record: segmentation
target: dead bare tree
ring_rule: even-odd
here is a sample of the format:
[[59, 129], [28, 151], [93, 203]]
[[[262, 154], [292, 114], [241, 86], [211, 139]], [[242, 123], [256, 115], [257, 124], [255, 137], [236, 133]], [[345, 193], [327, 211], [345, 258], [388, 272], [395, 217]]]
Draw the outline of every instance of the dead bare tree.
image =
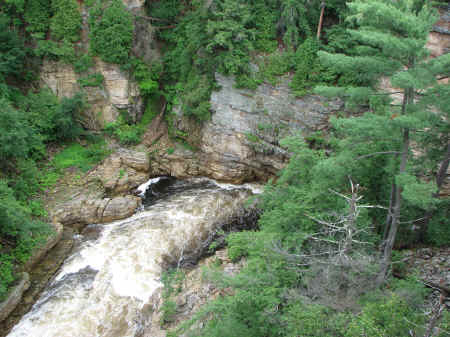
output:
[[367, 248], [373, 244], [363, 238], [369, 235], [367, 227], [358, 226], [357, 220], [363, 208], [386, 208], [381, 206], [365, 205], [360, 202], [363, 196], [359, 194], [360, 186], [349, 179], [351, 192], [349, 196], [330, 189], [329, 191], [344, 199], [348, 205], [346, 213], [341, 214], [334, 212], [328, 216], [320, 219], [308, 214], [304, 215], [321, 226], [320, 231], [309, 235], [306, 239], [308, 243], [304, 253], [294, 254], [286, 251], [278, 244], [274, 245], [273, 250], [286, 258], [298, 271], [302, 273], [306, 284], [306, 289], [302, 290], [306, 296], [336, 309], [347, 309], [355, 307], [357, 298], [368, 290], [375, 287], [374, 280], [379, 270], [376, 258], [367, 252]]

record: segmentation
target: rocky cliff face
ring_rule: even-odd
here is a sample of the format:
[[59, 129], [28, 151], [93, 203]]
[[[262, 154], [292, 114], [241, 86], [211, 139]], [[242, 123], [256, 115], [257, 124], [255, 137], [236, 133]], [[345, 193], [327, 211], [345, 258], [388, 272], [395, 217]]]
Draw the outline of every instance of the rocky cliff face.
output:
[[234, 79], [217, 74], [216, 79], [221, 89], [211, 95], [212, 119], [202, 126], [182, 116], [182, 110], [178, 113], [175, 123], [178, 133], [185, 135], [198, 148], [194, 151], [173, 143], [166, 138], [161, 140], [160, 144], [149, 147], [152, 154], [150, 175], [168, 174], [177, 177], [197, 176], [201, 175], [224, 181], [236, 183], [254, 180], [264, 180], [272, 176], [283, 167], [289, 155], [279, 144], [280, 139], [299, 132], [304, 134], [327, 129], [329, 116], [340, 109], [343, 105], [337, 100], [327, 100], [318, 96], [306, 96], [298, 99], [289, 92], [289, 78], [283, 78], [278, 86], [263, 84], [254, 91], [234, 88]]
[[[119, 65], [106, 63], [98, 58], [94, 58], [94, 66], [90, 69], [90, 73], [101, 74], [104, 79], [102, 85], [97, 87], [83, 87], [89, 108], [84, 111], [82, 123], [87, 129], [94, 130], [102, 129], [106, 123], [113, 122], [117, 119], [120, 111], [127, 111], [129, 116], [135, 120], [139, 119], [145, 108], [136, 83], [130, 77], [128, 73], [121, 70]], [[145, 20], [144, 0], [124, 0], [125, 5], [135, 18], [132, 53], [149, 63], [160, 57], [154, 42], [154, 35], [153, 30], [149, 22]], [[61, 62], [56, 62], [45, 60], [41, 72], [41, 85], [49, 88], [59, 97], [71, 97], [81, 89], [78, 82], [81, 76], [75, 72], [72, 65]], [[77, 47], [81, 50], [89, 51], [89, 36], [88, 11], [82, 3], [80, 9], [83, 18], [82, 37]]]
[[136, 196], [132, 195], [133, 190], [138, 186], [149, 179], [149, 160], [147, 152], [119, 148], [99, 166], [75, 185], [71, 186], [58, 186], [51, 194], [51, 198], [47, 198], [47, 206], [50, 210], [50, 214], [54, 222], [61, 223], [66, 226], [71, 225], [78, 226], [93, 223], [103, 223], [130, 217], [141, 205], [141, 198]]
[[[85, 87], [86, 100], [89, 107], [83, 111], [82, 122], [84, 127], [91, 130], [98, 130], [103, 128], [107, 123], [115, 121], [119, 115], [119, 110], [126, 110], [128, 114], [136, 119], [142, 114], [144, 108], [142, 100], [139, 95], [139, 91], [135, 82], [131, 80], [127, 74], [120, 70], [119, 65], [105, 63], [96, 57], [93, 73], [100, 73], [104, 78], [103, 85], [98, 87]], [[45, 61], [41, 73], [41, 79], [42, 85], [48, 87], [59, 97], [71, 97], [81, 89], [78, 83], [80, 76], [75, 73], [71, 65], [60, 62]]]
[[433, 28], [428, 40], [427, 46], [430, 51], [432, 57], [436, 57], [450, 52], [450, 5], [447, 5], [447, 8], [442, 8], [439, 10], [440, 18], [436, 23]]

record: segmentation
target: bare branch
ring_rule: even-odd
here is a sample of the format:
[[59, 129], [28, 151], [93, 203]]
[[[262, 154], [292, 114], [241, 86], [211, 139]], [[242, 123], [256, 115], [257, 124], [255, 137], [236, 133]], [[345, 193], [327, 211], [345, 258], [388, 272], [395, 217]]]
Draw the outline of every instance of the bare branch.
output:
[[382, 206], [378, 205], [358, 205], [358, 208], [376, 208], [388, 210], [390, 209], [387, 207]]
[[331, 189], [329, 189], [329, 191], [347, 200], [347, 201], [350, 200], [352, 199], [338, 192]]

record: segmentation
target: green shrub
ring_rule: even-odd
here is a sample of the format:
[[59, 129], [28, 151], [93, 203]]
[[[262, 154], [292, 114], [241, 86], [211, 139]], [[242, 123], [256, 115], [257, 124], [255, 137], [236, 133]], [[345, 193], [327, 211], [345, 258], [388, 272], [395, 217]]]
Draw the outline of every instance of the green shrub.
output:
[[183, 271], [179, 270], [170, 270], [163, 273], [161, 279], [164, 285], [162, 296], [163, 300], [163, 303], [161, 307], [162, 316], [161, 317], [160, 324], [163, 325], [172, 322], [176, 313], [177, 307], [176, 303], [171, 298], [171, 296], [180, 293], [182, 289], [183, 280], [185, 279], [185, 275]]
[[255, 27], [257, 32], [254, 45], [255, 45], [255, 49], [266, 52], [273, 52], [276, 50], [278, 43], [276, 39], [277, 35], [277, 27], [276, 23], [277, 19], [277, 12], [276, 7], [269, 5], [265, 2], [254, 5], [254, 11]]
[[448, 198], [439, 202], [438, 206], [433, 215], [428, 225], [427, 236], [427, 241], [434, 244], [438, 246], [447, 246], [450, 241], [450, 227], [448, 223], [448, 219], [450, 219], [450, 199]]
[[37, 178], [40, 174], [35, 162], [32, 160], [22, 159], [17, 162], [17, 176], [12, 180], [10, 185], [14, 190], [16, 198], [21, 201], [24, 202], [28, 200], [33, 196], [40, 190], [39, 186], [39, 182]]
[[63, 150], [54, 156], [52, 163], [53, 167], [59, 170], [65, 169], [71, 167], [76, 167], [85, 172], [92, 168], [96, 164], [103, 159], [110, 153], [106, 146], [105, 142], [99, 142], [97, 143], [91, 144], [85, 147], [77, 143], [72, 144], [68, 146]]
[[65, 39], [61, 40], [63, 41], [57, 42], [50, 40], [37, 40], [37, 46], [34, 50], [35, 55], [39, 57], [45, 57], [56, 61], [60, 60], [66, 63], [70, 64], [74, 62], [76, 58], [74, 48], [72, 43]]
[[63, 98], [57, 108], [54, 117], [54, 139], [59, 141], [66, 140], [73, 140], [80, 136], [84, 132], [79, 122], [82, 109], [85, 107], [84, 96], [78, 93], [70, 98]]
[[6, 165], [8, 160], [12, 158], [25, 158], [32, 153], [41, 152], [43, 151], [42, 138], [29, 123], [22, 111], [13, 108], [7, 100], [0, 98], [0, 104], [2, 108], [0, 115], [0, 166]]
[[54, 140], [55, 116], [57, 108], [59, 103], [57, 98], [50, 89], [42, 89], [40, 92], [36, 93], [31, 92], [20, 100], [20, 109], [23, 110], [26, 115], [29, 122], [32, 126], [41, 135], [43, 142], [48, 142]]
[[408, 336], [411, 329], [415, 329], [418, 324], [423, 325], [423, 317], [416, 314], [412, 308], [403, 300], [395, 295], [383, 297], [379, 300], [368, 303], [364, 306], [362, 312], [358, 315], [353, 317], [349, 325], [345, 337], [375, 336], [382, 337], [403, 336]]
[[106, 2], [106, 7], [103, 7], [102, 1], [97, 1], [96, 5], [91, 9], [89, 22], [90, 26], [90, 46], [93, 53], [100, 56], [106, 62], [121, 64], [125, 63], [128, 59], [133, 37], [133, 31], [134, 29], [132, 15], [126, 9], [122, 1], [118, 0], [111, 0]]
[[76, 138], [82, 134], [83, 130], [79, 122], [81, 111], [85, 108], [84, 96], [79, 93], [70, 98], [64, 98], [59, 102], [57, 97], [48, 89], [44, 89], [37, 93], [30, 93], [21, 100], [21, 109], [25, 111], [29, 122], [41, 136], [44, 142], [71, 140]]
[[33, 33], [37, 33], [46, 34], [49, 28], [50, 22], [50, 17], [52, 13], [52, 9], [51, 0], [36, 0], [34, 1], [27, 1], [25, 9], [24, 17], [28, 25], [26, 30]]
[[126, 145], [135, 145], [140, 143], [141, 137], [145, 130], [143, 126], [137, 125], [129, 125], [121, 115], [117, 121], [106, 124], [104, 130], [107, 134], [116, 138], [121, 144]]
[[257, 77], [262, 81], [267, 81], [273, 85], [276, 85], [278, 81], [280, 76], [285, 74], [291, 70], [292, 70], [294, 62], [293, 59], [293, 52], [281, 52], [277, 51], [269, 55], [261, 57], [258, 61], [259, 71]]
[[83, 170], [88, 171], [89, 167], [86, 162], [86, 150], [81, 144], [75, 143], [66, 147], [60, 152], [55, 155], [53, 159], [53, 164], [55, 168], [60, 169], [65, 169], [71, 167], [78, 167]]
[[90, 74], [84, 77], [80, 77], [77, 81], [81, 87], [101, 87], [103, 86], [104, 76], [100, 73], [93, 73], [95, 74]]
[[52, 167], [48, 167], [42, 171], [40, 178], [40, 185], [43, 190], [44, 190], [48, 189], [52, 187], [57, 183], [61, 176], [60, 171]]
[[345, 328], [348, 318], [346, 315], [338, 315], [327, 307], [314, 304], [310, 304], [308, 305], [300, 301], [295, 301], [287, 306], [286, 310], [282, 318], [284, 324], [286, 324], [286, 336], [292, 337], [296, 336], [309, 337], [327, 337], [344, 336], [345, 332]]
[[226, 239], [228, 247], [228, 255], [231, 260], [235, 262], [239, 260], [240, 258], [248, 256], [250, 247], [253, 242], [254, 242], [255, 238], [255, 233], [253, 232], [244, 231], [244, 232], [235, 233], [231, 233]]
[[57, 40], [66, 40], [70, 42], [75, 42], [79, 40], [80, 36], [82, 21], [81, 15], [78, 4], [76, 0], [52, 0], [52, 7], [54, 11], [54, 15], [51, 19], [50, 27], [51, 29], [52, 37]]
[[183, 113], [188, 116], [192, 116], [201, 121], [205, 121], [209, 120], [211, 116], [209, 99], [214, 86], [212, 81], [211, 81], [205, 76], [196, 76], [199, 75], [194, 73], [190, 75], [189, 80], [185, 84], [183, 92], [184, 92], [183, 99]]
[[87, 72], [90, 68], [94, 66], [94, 64], [92, 56], [88, 54], [84, 54], [78, 58], [77, 59], [73, 64], [73, 65], [75, 72], [80, 73]]
[[260, 143], [261, 141], [261, 140], [258, 136], [251, 133], [247, 133], [245, 134], [248, 141], [252, 143]]
[[29, 234], [29, 230], [32, 226], [30, 220], [28, 209], [21, 204], [14, 196], [14, 192], [8, 185], [7, 181], [3, 180], [0, 180], [0, 235], [8, 237], [18, 238], [26, 236]]
[[[14, 275], [13, 274], [13, 262], [12, 264], [13, 258], [8, 254], [2, 254], [4, 253], [0, 254], [0, 301], [1, 301], [5, 299], [8, 292], [8, 289], [15, 279]], [[1, 245], [0, 249], [2, 249]]]
[[164, 300], [164, 301], [161, 307], [161, 311], [162, 313], [160, 321], [161, 325], [167, 324], [168, 323], [173, 322], [177, 307], [176, 303], [172, 300]]
[[151, 100], [149, 99], [146, 104], [146, 108], [141, 119], [138, 123], [138, 126], [144, 130], [146, 129], [146, 128], [159, 113], [158, 109], [159, 107], [158, 100]]
[[162, 65], [157, 62], [150, 66], [145, 63], [141, 60], [137, 58], [133, 58], [130, 62], [131, 70], [133, 76], [137, 82], [142, 96], [149, 96], [159, 92], [159, 85], [158, 81], [160, 77], [162, 70]]
[[23, 72], [26, 53], [23, 40], [19, 37], [18, 33], [10, 28], [10, 20], [7, 15], [0, 12], [0, 80], [7, 76], [14, 75], [18, 75]]
[[307, 89], [318, 83], [320, 77], [319, 70], [320, 72], [320, 67], [317, 55], [318, 50], [318, 43], [313, 38], [308, 38], [300, 45], [296, 52], [295, 57], [295, 74], [291, 83], [291, 88], [299, 95], [305, 94]]
[[125, 124], [124, 126], [118, 129], [116, 133], [119, 140], [121, 144], [128, 145], [135, 145], [137, 144], [141, 141], [141, 137], [140, 139], [141, 134], [140, 130], [132, 126]]

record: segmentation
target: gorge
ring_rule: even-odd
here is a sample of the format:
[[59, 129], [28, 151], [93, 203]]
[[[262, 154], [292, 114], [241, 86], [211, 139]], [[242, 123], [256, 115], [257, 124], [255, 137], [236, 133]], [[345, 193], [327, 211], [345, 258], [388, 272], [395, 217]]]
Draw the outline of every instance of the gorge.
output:
[[[187, 336], [255, 337], [266, 336], [402, 336], [409, 330], [416, 336], [444, 337], [448, 328], [449, 242], [448, 220], [450, 180], [448, 135], [450, 22], [448, 5], [406, 0], [391, 3], [381, 0], [328, 1], [321, 41], [313, 39], [321, 1], [249, 0], [176, 1], [172, 0], [25, 0], [10, 0], [0, 10], [0, 27], [5, 27], [5, 57], [0, 56], [0, 141], [0, 336], [160, 337]], [[383, 254], [389, 233], [398, 226], [389, 252]], [[386, 261], [385, 272], [379, 272], [380, 261]], [[22, 39], [23, 55], [15, 47]], [[408, 64], [405, 54], [418, 58]]]

